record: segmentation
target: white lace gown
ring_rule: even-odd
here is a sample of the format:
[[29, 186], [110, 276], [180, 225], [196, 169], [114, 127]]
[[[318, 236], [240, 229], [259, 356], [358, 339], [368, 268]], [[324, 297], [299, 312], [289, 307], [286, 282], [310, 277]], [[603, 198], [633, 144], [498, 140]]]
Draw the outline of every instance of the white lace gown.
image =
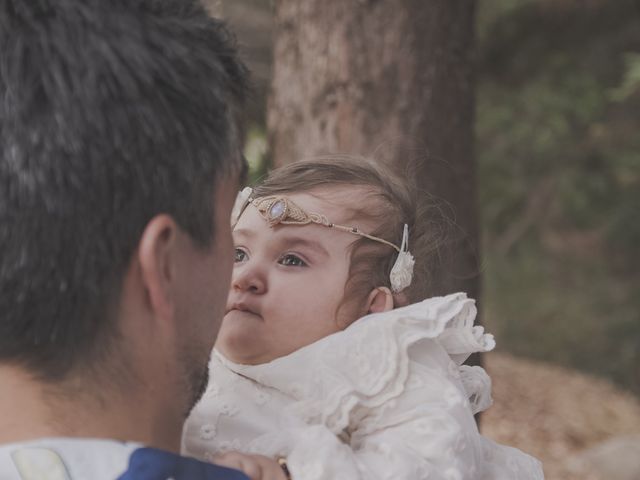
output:
[[387, 312], [363, 317], [343, 331], [324, 338], [289, 355], [265, 364], [253, 366], [234, 364], [214, 350], [211, 361], [211, 381], [205, 394], [187, 420], [183, 434], [183, 454], [210, 461], [215, 454], [231, 450], [286, 457], [293, 480], [386, 480], [531, 480], [544, 479], [540, 462], [516, 449], [497, 444], [479, 434], [473, 415], [491, 405], [491, 381], [482, 368], [460, 365], [471, 353], [491, 350], [495, 345], [493, 337], [474, 324], [477, 308], [462, 292], [444, 297], [438, 297]]

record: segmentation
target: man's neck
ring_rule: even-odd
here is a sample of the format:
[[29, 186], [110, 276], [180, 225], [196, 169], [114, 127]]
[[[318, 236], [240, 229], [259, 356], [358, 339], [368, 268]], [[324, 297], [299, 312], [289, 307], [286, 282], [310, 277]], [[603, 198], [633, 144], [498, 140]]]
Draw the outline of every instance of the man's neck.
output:
[[142, 389], [113, 393], [113, 385], [101, 389], [94, 384], [90, 388], [79, 379], [66, 381], [60, 384], [51, 384], [38, 381], [22, 369], [0, 364], [0, 440], [0, 444], [31, 440], [48, 437], [104, 438], [135, 442], [178, 453], [180, 445], [181, 424], [179, 411], [173, 415], [157, 400], [159, 392], [150, 392]]

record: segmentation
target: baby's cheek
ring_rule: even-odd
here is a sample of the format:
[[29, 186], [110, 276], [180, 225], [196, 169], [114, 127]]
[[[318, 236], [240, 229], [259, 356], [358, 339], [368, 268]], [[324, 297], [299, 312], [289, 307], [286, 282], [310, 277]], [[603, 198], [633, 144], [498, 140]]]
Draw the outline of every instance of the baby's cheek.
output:
[[366, 298], [362, 298], [362, 293], [358, 294], [346, 296], [339, 301], [335, 314], [335, 319], [337, 327], [342, 331], [355, 321], [366, 314]]

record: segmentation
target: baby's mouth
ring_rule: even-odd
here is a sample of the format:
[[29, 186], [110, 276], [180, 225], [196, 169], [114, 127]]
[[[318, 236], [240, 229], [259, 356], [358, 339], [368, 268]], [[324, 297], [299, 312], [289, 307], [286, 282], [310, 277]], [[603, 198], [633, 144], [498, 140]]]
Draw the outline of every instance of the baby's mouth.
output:
[[242, 313], [246, 313], [258, 316], [260, 316], [260, 315], [256, 310], [256, 309], [250, 307], [243, 303], [235, 303], [231, 305], [231, 307], [227, 310], [226, 314], [230, 314], [229, 313], [234, 311]]

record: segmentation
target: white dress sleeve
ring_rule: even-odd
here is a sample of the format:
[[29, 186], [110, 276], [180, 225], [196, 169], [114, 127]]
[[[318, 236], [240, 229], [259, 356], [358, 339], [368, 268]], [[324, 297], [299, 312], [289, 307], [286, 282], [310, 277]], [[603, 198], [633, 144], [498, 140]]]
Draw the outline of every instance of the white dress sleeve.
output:
[[410, 364], [407, 385], [402, 393], [378, 407], [364, 411], [358, 408], [354, 409], [351, 421], [340, 439], [325, 427], [323, 432], [319, 427], [303, 436], [297, 433], [298, 441], [288, 455], [291, 472], [295, 480], [362, 479], [381, 480], [385, 479], [474, 480], [482, 479], [482, 445], [468, 401], [460, 383], [451, 380], [447, 373], [449, 357], [437, 344], [421, 345], [421, 359]]
[[[495, 444], [479, 435], [463, 385], [449, 374], [449, 357], [438, 344], [428, 341], [419, 347], [418, 358], [410, 363], [407, 387], [400, 395], [378, 408], [372, 409], [361, 418], [355, 418], [340, 439], [326, 428], [317, 426], [304, 432], [288, 432], [296, 440], [288, 454], [290, 469], [295, 480], [363, 479], [380, 480], [392, 479], [457, 480], [530, 480], [543, 478], [539, 462], [517, 450]], [[353, 413], [354, 417], [364, 414], [357, 407]]]
[[517, 450], [495, 444], [479, 434], [473, 415], [491, 405], [489, 378], [481, 367], [469, 367], [460, 365], [472, 352], [491, 350], [494, 346], [493, 338], [474, 324], [476, 312], [474, 302], [461, 293], [435, 298], [399, 309], [362, 318], [347, 329], [265, 365], [245, 366], [222, 360], [226, 367], [245, 380], [278, 393], [288, 400], [286, 407], [276, 411], [282, 416], [276, 423], [280, 428], [272, 428], [252, 440], [249, 450], [263, 454], [286, 456], [294, 480], [385, 480], [538, 480], [543, 478], [540, 462]]

